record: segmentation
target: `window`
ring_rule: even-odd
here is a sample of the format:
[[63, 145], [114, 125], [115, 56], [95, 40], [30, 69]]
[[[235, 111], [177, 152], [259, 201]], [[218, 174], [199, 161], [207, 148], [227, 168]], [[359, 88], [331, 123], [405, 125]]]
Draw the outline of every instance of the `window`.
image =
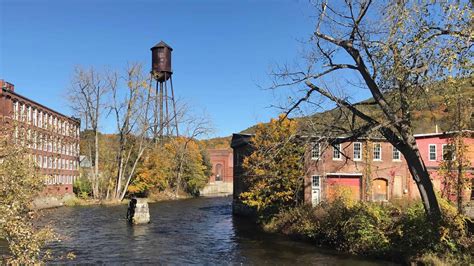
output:
[[216, 167], [215, 181], [222, 181], [222, 172], [223, 168], [222, 164], [217, 164]]
[[320, 176], [318, 175], [313, 175], [312, 178], [312, 187], [315, 188], [319, 188], [320, 186]]
[[381, 152], [382, 152], [381, 149], [381, 144], [379, 143], [374, 143], [373, 146], [373, 160], [382, 160], [381, 155], [382, 155]]
[[37, 126], [37, 110], [35, 107], [33, 110], [33, 115], [32, 117], [33, 121], [33, 125], [36, 126]]
[[316, 160], [319, 159], [320, 155], [320, 145], [319, 143], [315, 143], [312, 148], [311, 153], [311, 158], [312, 160]]
[[356, 143], [353, 143], [353, 159], [356, 161], [358, 161], [362, 159], [362, 143], [358, 142], [354, 142]]
[[436, 145], [437, 144], [429, 144], [429, 160], [432, 161], [436, 161], [437, 156]]
[[42, 111], [39, 111], [38, 120], [38, 127], [42, 128], [40, 127], [44, 126], [42, 124], [43, 119], [43, 115]]
[[392, 160], [396, 161], [400, 161], [401, 159], [400, 152], [396, 147], [392, 146]]
[[453, 160], [454, 158], [454, 147], [451, 145], [447, 144], [443, 144], [442, 148], [443, 160], [448, 161]]
[[19, 113], [18, 111], [18, 107], [19, 105], [17, 101], [14, 101], [13, 104], [13, 116], [15, 120], [18, 120]]
[[25, 106], [24, 104], [20, 104], [20, 109], [21, 121], [25, 121], [26, 117], [25, 110]]
[[31, 120], [31, 106], [28, 106], [27, 109], [27, 123], [30, 124]]
[[341, 151], [340, 153], [341, 148], [341, 144], [334, 144], [333, 147], [333, 160], [337, 160], [341, 159]]

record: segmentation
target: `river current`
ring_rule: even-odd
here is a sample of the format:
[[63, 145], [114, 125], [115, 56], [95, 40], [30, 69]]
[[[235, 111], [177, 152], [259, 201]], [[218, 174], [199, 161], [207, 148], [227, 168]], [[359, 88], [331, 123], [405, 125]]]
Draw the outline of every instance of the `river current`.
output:
[[158, 202], [150, 204], [151, 223], [146, 225], [130, 226], [125, 219], [127, 206], [98, 206], [66, 207], [42, 211], [41, 223], [49, 223], [61, 236], [62, 240], [49, 246], [56, 255], [72, 252], [77, 256], [73, 261], [63, 260], [62, 262], [78, 264], [173, 264], [177, 265], [188, 264], [239, 264], [260, 265], [264, 264], [297, 265], [381, 265], [386, 263], [361, 259], [318, 248], [310, 244], [291, 240], [283, 236], [265, 233], [259, 230], [247, 219], [233, 216], [231, 210], [231, 198], [199, 198], [186, 200]]

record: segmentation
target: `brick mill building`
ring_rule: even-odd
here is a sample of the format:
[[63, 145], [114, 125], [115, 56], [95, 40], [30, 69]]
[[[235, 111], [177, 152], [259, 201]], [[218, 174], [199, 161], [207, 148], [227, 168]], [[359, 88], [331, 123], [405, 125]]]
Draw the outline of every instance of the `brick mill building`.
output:
[[[327, 139], [322, 142], [311, 142], [308, 146], [305, 156], [304, 201], [309, 204], [316, 205], [325, 200], [331, 199], [337, 193], [345, 193], [355, 200], [374, 201], [388, 201], [394, 199], [412, 199], [419, 198], [419, 193], [416, 185], [412, 178], [403, 155], [399, 151], [383, 138], [362, 138], [356, 141], [332, 145], [326, 144], [334, 140]], [[436, 192], [441, 193], [445, 192], [449, 181], [439, 174], [442, 164], [453, 159], [452, 150], [450, 140], [456, 132], [447, 132], [445, 133], [419, 134], [415, 136], [422, 158], [430, 174]], [[243, 207], [238, 195], [247, 189], [244, 180], [245, 174], [241, 166], [244, 158], [253, 152], [250, 142], [252, 136], [244, 134], [234, 134], [231, 145], [234, 150], [234, 211], [241, 213]], [[465, 154], [467, 167], [464, 171], [466, 178], [473, 182], [474, 170], [474, 131], [463, 131], [463, 141], [466, 146]], [[464, 200], [469, 201], [472, 191], [465, 189], [464, 194]]]
[[79, 175], [79, 140], [80, 120], [76, 118], [66, 116], [43, 105], [27, 98], [17, 93], [13, 84], [0, 80], [0, 120], [3, 126], [6, 126], [10, 130], [16, 141], [20, 141], [27, 146], [38, 170], [39, 174], [47, 176], [45, 194], [61, 195], [73, 193], [73, 182]]
[[209, 149], [207, 150], [212, 167], [212, 174], [209, 179], [208, 184], [201, 190], [200, 194], [204, 196], [208, 196], [229, 195], [233, 193], [233, 163], [234, 165], [233, 156], [233, 151], [230, 149]]

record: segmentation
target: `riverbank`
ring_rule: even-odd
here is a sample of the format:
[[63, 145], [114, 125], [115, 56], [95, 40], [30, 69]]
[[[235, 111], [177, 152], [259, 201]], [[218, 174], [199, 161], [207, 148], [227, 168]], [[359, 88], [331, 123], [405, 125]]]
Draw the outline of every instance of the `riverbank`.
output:
[[[118, 205], [128, 204], [129, 199], [125, 199], [121, 201], [115, 200], [95, 199], [89, 198], [71, 197], [64, 201], [64, 204], [61, 206], [80, 206], [101, 205], [105, 205], [109, 206]], [[147, 198], [148, 203], [154, 203], [164, 201], [188, 199], [193, 197], [189, 195], [184, 193], [180, 193], [177, 197], [174, 192], [170, 191], [164, 191], [162, 192], [149, 194]]]
[[314, 208], [306, 205], [284, 210], [270, 218], [260, 217], [260, 224], [265, 231], [282, 234], [292, 238], [307, 241], [317, 246], [334, 249], [341, 252], [370, 258], [387, 259], [399, 263], [407, 264], [418, 263], [432, 265], [459, 265], [470, 264], [474, 257], [474, 239], [466, 224], [466, 217], [457, 214], [455, 208], [446, 202], [442, 202], [443, 218], [437, 227], [427, 220], [421, 204], [414, 204], [409, 206], [383, 205], [363, 202], [353, 203], [336, 200], [330, 204], [324, 203]]

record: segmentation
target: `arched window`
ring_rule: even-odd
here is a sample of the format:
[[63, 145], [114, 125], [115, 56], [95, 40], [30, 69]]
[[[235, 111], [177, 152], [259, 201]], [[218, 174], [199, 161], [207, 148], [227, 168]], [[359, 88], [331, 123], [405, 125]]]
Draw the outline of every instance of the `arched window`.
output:
[[217, 164], [215, 169], [216, 169], [215, 177], [215, 181], [222, 181], [223, 176], [222, 175], [223, 168], [222, 164]]

